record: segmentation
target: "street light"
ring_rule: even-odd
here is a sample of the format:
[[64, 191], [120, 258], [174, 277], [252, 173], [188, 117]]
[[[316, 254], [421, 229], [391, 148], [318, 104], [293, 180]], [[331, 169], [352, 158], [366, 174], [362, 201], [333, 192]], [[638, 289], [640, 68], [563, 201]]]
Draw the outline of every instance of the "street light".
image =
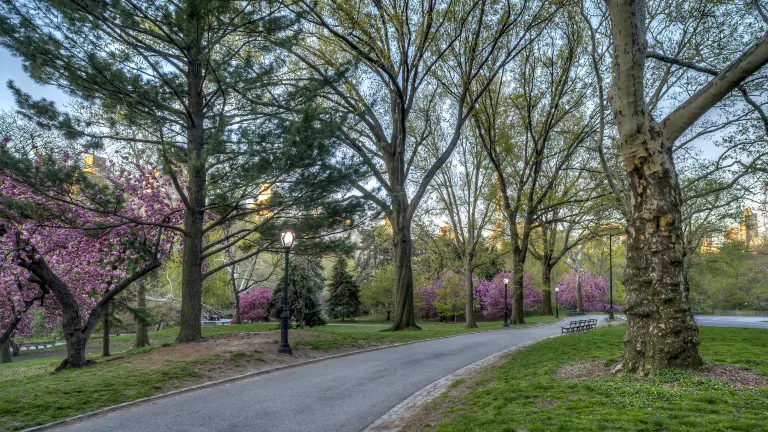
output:
[[556, 318], [559, 318], [559, 310], [558, 297], [559, 287], [555, 287], [555, 294], [556, 312]]
[[509, 327], [508, 320], [508, 302], [507, 298], [508, 292], [508, 285], [509, 281], [508, 277], [503, 279], [505, 292], [504, 303], [504, 320], [503, 327]]
[[295, 236], [293, 232], [287, 230], [281, 233], [281, 243], [285, 250], [285, 263], [283, 299], [282, 306], [281, 341], [278, 348], [279, 353], [292, 355], [292, 349], [288, 340], [288, 328], [290, 316], [289, 311], [289, 299], [288, 295], [289, 279], [289, 256], [290, 250], [294, 242]]
[[609, 232], [609, 294], [610, 301], [609, 314], [609, 321], [614, 319], [612, 294], [613, 292], [613, 287], [612, 264], [612, 238], [613, 234]]

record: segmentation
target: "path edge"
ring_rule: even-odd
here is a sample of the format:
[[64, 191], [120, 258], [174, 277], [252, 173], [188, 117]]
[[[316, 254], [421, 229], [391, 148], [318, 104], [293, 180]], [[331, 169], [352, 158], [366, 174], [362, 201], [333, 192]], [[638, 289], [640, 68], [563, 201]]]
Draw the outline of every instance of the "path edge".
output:
[[384, 345], [327, 356], [303, 361], [292, 364], [251, 372], [180, 389], [103, 408], [90, 412], [21, 430], [18, 432], [31, 432], [46, 431], [59, 426], [81, 422], [90, 418], [127, 408], [166, 398], [248, 379], [324, 361], [392, 348], [437, 340], [451, 338], [468, 335], [511, 330], [518, 330], [565, 323], [571, 317], [556, 322], [536, 324], [524, 327], [489, 330], [463, 333], [458, 335], [436, 337], [432, 338], [394, 344]]

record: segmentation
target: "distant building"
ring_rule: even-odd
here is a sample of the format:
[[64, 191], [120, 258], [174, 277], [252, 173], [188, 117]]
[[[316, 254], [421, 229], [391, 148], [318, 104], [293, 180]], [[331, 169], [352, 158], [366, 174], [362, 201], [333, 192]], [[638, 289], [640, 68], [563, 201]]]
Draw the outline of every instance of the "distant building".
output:
[[108, 166], [106, 158], [92, 154], [85, 154], [83, 158], [83, 172], [93, 175], [105, 175], [107, 172]]
[[701, 252], [706, 253], [717, 253], [724, 243], [737, 242], [741, 242], [745, 243], [747, 249], [763, 245], [764, 239], [759, 232], [758, 216], [749, 208], [745, 208], [742, 218], [737, 227], [729, 227], [724, 229], [721, 235], [710, 235], [702, 239]]

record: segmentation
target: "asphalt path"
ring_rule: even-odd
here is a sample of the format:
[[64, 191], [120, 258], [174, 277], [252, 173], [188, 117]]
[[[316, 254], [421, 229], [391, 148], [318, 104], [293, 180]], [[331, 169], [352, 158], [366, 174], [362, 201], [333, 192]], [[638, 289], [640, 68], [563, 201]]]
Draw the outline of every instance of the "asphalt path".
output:
[[768, 317], [751, 317], [729, 316], [721, 316], [697, 315], [695, 318], [696, 322], [701, 326], [732, 327], [741, 328], [755, 328], [768, 329]]
[[302, 432], [313, 431], [360, 431], [413, 393], [433, 382], [467, 365], [520, 344], [560, 333], [561, 323], [551, 325], [486, 332], [428, 341], [329, 360], [167, 398], [110, 413], [78, 423], [64, 426], [58, 431], [116, 431], [127, 432], [150, 431], [258, 431]]
[[[151, 431], [254, 431], [258, 432], [325, 431], [359, 431], [380, 417], [409, 396], [427, 385], [467, 365], [520, 344], [560, 333], [561, 322], [550, 325], [479, 333], [423, 342], [324, 361], [167, 398], [110, 413], [56, 429], [60, 431], [123, 431], [128, 432]], [[741, 317], [695, 316], [700, 326], [768, 328], [768, 317]], [[604, 319], [604, 314], [593, 318]]]

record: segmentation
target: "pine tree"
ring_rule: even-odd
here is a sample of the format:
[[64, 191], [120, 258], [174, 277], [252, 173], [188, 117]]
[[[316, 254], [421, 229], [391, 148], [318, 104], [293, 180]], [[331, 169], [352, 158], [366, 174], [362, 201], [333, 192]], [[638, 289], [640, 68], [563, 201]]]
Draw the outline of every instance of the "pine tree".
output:
[[330, 283], [328, 286], [330, 296], [327, 302], [328, 310], [328, 315], [332, 318], [336, 318], [341, 317], [342, 321], [347, 317], [355, 316], [359, 314], [361, 303], [359, 297], [360, 288], [348, 270], [347, 260], [341, 256], [335, 263]]
[[[263, 226], [272, 219], [269, 215], [289, 216], [318, 208], [324, 214], [343, 214], [334, 220], [338, 226], [351, 219], [339, 204], [329, 211], [318, 201], [331, 196], [346, 197], [349, 169], [356, 164], [337, 157], [337, 114], [316, 108], [316, 90], [325, 84], [311, 79], [303, 86], [278, 87], [289, 66], [278, 50], [293, 43], [296, 17], [282, 9], [279, 2], [226, 2], [203, 0], [112, 2], [104, 3], [40, 0], [0, 2], [0, 44], [24, 61], [24, 69], [37, 83], [58, 86], [82, 103], [75, 112], [62, 112], [48, 100], [35, 100], [10, 82], [19, 110], [42, 125], [60, 131], [69, 139], [76, 139], [86, 147], [119, 149], [142, 145], [158, 160], [158, 171], [172, 179], [174, 188], [184, 203], [183, 224], [165, 227], [183, 235], [181, 290], [181, 327], [177, 341], [186, 342], [201, 339], [202, 292], [204, 280], [233, 262], [210, 266], [212, 258], [260, 233], [262, 238], [279, 239], [279, 235], [265, 235]], [[220, 227], [236, 220], [246, 226], [227, 237], [212, 236]], [[271, 200], [265, 201], [266, 188], [274, 189]], [[256, 256], [264, 248], [254, 247], [248, 253]], [[292, 224], [299, 236], [309, 233]]]
[[[307, 256], [300, 256], [291, 259], [289, 274], [289, 309], [290, 315], [299, 328], [319, 326], [327, 324], [322, 316], [319, 297], [324, 287], [325, 279], [322, 274], [322, 266], [318, 259]], [[282, 277], [273, 291], [273, 295], [268, 307], [268, 311], [275, 319], [279, 319], [282, 313], [282, 307], [280, 303], [283, 297], [284, 279]]]

